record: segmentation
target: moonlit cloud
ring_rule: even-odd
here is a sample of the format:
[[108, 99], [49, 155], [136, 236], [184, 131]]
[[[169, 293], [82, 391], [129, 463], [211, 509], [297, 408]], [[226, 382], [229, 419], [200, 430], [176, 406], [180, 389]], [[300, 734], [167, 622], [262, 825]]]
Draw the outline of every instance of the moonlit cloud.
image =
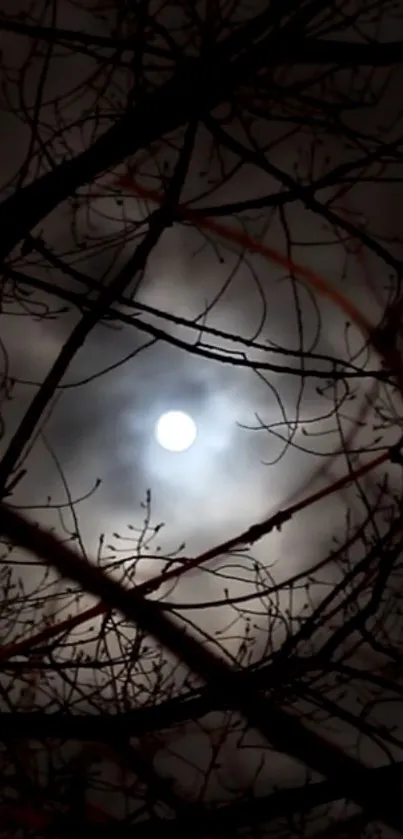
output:
[[[129, 587], [149, 581], [161, 571], [226, 541], [304, 496], [334, 482], [396, 439], [392, 415], [402, 416], [401, 398], [368, 375], [348, 383], [339, 375], [343, 360], [365, 370], [379, 369], [381, 363], [362, 331], [300, 274], [257, 253], [246, 252], [224, 236], [200, 230], [185, 216], [165, 230], [142, 271], [134, 275], [114, 309], [138, 322], [136, 327], [112, 318], [98, 324], [75, 357], [27, 455], [26, 466], [11, 501], [57, 533]], [[340, 582], [347, 566], [357, 564], [385, 526], [379, 487], [400, 491], [401, 469], [381, 466], [355, 484], [343, 488], [293, 516], [251, 547], [242, 544], [149, 593], [204, 642], [230, 661], [266, 662]], [[132, 257], [157, 204], [116, 188], [116, 177], [129, 162], [147, 187], [157, 189], [172, 170], [183, 138], [182, 127], [146, 159], [146, 152], [77, 191], [77, 206], [65, 200], [32, 231], [54, 255], [75, 269], [74, 278], [36, 251], [12, 253], [12, 268], [76, 295], [108, 286]], [[224, 715], [213, 711], [199, 729], [192, 719], [140, 744], [152, 764], [188, 802], [198, 796], [232, 800], [249, 785], [256, 794], [306, 781], [306, 767], [287, 755], [274, 753], [252, 728], [241, 736], [234, 728], [216, 754]], [[280, 211], [270, 206], [219, 221], [307, 267], [355, 303], [376, 326], [396, 284], [382, 260], [365, 248], [366, 262], [346, 233], [306, 206], [303, 200], [285, 201]], [[107, 64], [105, 90], [98, 59], [83, 49], [74, 59], [63, 58], [44, 83], [38, 156], [44, 143], [56, 159], [77, 155], [104, 130], [114, 108], [126, 108], [133, 84], [132, 68]], [[19, 303], [2, 312], [0, 358], [15, 386], [0, 406], [6, 433], [0, 444], [4, 448], [82, 313], [49, 294], [47, 318], [37, 304], [45, 296], [18, 284]], [[332, 127], [301, 127], [298, 116], [262, 121], [255, 142], [267, 148], [270, 165], [305, 184], [376, 143], [378, 108], [343, 109]], [[136, 673], [135, 627], [123, 629], [134, 674], [122, 699], [109, 675], [123, 653], [113, 629], [107, 637], [108, 668], [80, 669], [80, 686], [70, 695], [72, 710], [93, 713], [96, 704], [114, 712], [148, 703], [155, 683], [159, 698], [187, 688], [187, 671], [168, 653], [161, 671], [153, 670], [154, 640], [150, 640]], [[249, 199], [284, 190], [280, 179], [249, 164], [238, 166], [238, 156], [223, 147], [216, 154], [207, 128], [200, 127], [180, 201], [193, 208]], [[329, 207], [356, 214], [365, 231], [401, 257], [402, 189], [344, 182], [334, 203], [334, 189], [314, 189], [315, 197]], [[41, 62], [24, 75], [23, 90], [13, 90], [21, 112], [12, 116], [3, 102], [0, 181], [5, 197], [32, 141], [32, 127], [20, 102], [35, 103], [41, 80]], [[48, 583], [64, 616], [94, 605], [93, 597], [77, 596], [32, 560], [16, 568], [26, 588], [16, 596], [39, 603], [32, 629], [48, 614], [40, 599]], [[57, 0], [58, 27], [110, 35], [109, 13], [120, 15], [119, 4], [80, 3]], [[382, 748], [366, 735], [356, 745], [355, 730], [333, 713], [317, 728], [370, 763]], [[342, 613], [331, 606], [317, 621], [312, 642], [301, 636], [291, 656], [310, 655], [355, 611], [355, 600]], [[79, 652], [98, 656], [99, 616], [73, 632], [56, 653], [66, 660]], [[361, 695], [348, 684], [342, 697], [325, 684], [324, 694], [367, 723], [366, 684]], [[0, 55], [15, 71], [28, 57], [28, 39], [5, 36], [0, 27]], [[373, 673], [384, 654], [361, 641], [352, 651], [349, 637], [340, 653]], [[312, 71], [293, 63], [278, 74], [286, 91]], [[370, 501], [376, 512], [347, 552], [336, 553], [355, 528], [367, 520]], [[376, 726], [391, 727], [391, 710], [380, 705], [367, 713]], [[348, 102], [350, 68], [336, 76], [338, 103]], [[340, 127], [344, 121], [369, 137], [349, 146]], [[157, 4], [164, 23], [184, 4]], [[56, 117], [66, 125], [64, 149], [52, 133]], [[314, 691], [334, 677], [325, 670], [311, 676]], [[27, 169], [27, 183], [50, 161], [44, 158]], [[306, 711], [298, 690], [289, 701], [304, 718]], [[16, 17], [24, 2], [5, 0], [7, 13]], [[158, 340], [140, 329], [143, 324], [163, 333]], [[55, 113], [53, 100], [64, 94], [61, 116]], [[313, 361], [301, 359], [301, 350], [322, 356]], [[380, 426], [380, 415], [392, 418], [386, 433]], [[102, 783], [93, 798], [105, 806]], [[64, 675], [57, 674], [52, 689], [56, 695]], [[234, 136], [244, 137], [244, 126], [233, 125]], [[106, 789], [112, 778], [110, 762], [105, 769]], [[246, 359], [273, 367], [256, 370]], [[338, 814], [331, 804], [322, 822]], [[304, 571], [307, 575], [289, 585], [281, 585]], [[38, 704], [48, 701], [40, 683]], [[2, 684], [7, 689], [11, 678], [4, 669]], [[393, 101], [379, 104], [393, 114]], [[12, 631], [22, 632], [18, 614]], [[241, 650], [247, 630], [249, 648]], [[321, 561], [313, 578], [308, 572]], [[199, 4], [189, 4], [197, 17]], [[342, 453], [348, 439], [351, 453]]]

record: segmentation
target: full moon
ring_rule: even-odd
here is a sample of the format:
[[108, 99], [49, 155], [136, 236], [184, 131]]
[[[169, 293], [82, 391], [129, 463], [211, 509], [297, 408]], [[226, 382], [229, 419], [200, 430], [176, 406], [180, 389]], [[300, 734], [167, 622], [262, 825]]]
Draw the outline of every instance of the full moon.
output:
[[196, 425], [192, 418], [184, 412], [180, 411], [170, 411], [162, 415], [157, 422], [155, 429], [155, 435], [158, 443], [164, 448], [173, 452], [183, 452], [190, 448], [196, 439], [197, 433]]

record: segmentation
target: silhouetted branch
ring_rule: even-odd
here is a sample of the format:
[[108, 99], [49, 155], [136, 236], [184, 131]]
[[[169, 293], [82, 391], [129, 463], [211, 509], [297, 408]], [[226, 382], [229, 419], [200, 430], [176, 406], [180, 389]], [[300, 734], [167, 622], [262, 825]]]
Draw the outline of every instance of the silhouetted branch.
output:
[[336, 781], [339, 786], [341, 795], [345, 795], [366, 808], [370, 814], [397, 830], [403, 830], [399, 800], [390, 789], [381, 800], [374, 800], [374, 789], [371, 772], [355, 759], [343, 753], [336, 747], [303, 726], [297, 718], [264, 701], [256, 694], [237, 680], [235, 672], [210, 651], [185, 632], [182, 627], [162, 613], [156, 604], [125, 590], [116, 582], [105, 575], [100, 569], [84, 560], [52, 535], [30, 523], [3, 503], [0, 509], [0, 530], [15, 544], [35, 554], [57, 570], [62, 576], [80, 584], [85, 591], [98, 597], [110, 608], [119, 610], [126, 618], [153, 635], [212, 687], [215, 692], [234, 701], [251, 726], [261, 731], [277, 750], [288, 753], [320, 773]]
[[[216, 835], [224, 831], [233, 831], [243, 827], [267, 823], [274, 819], [301, 813], [307, 813], [312, 809], [336, 800], [341, 797], [337, 785], [327, 782], [321, 782], [277, 791], [266, 797], [252, 799], [227, 805], [223, 807], [205, 808], [192, 807], [187, 815], [181, 818], [161, 821], [155, 820], [134, 825], [114, 824], [113, 828], [106, 826], [100, 828], [99, 833], [90, 828], [86, 828], [90, 836], [97, 836], [102, 839], [115, 835], [120, 839], [129, 838], [135, 832], [139, 839], [146, 839], [157, 836], [161, 839], [167, 839], [190, 832], [195, 836]], [[371, 784], [378, 784], [378, 794], [382, 795], [391, 783], [398, 785], [403, 773], [403, 763], [397, 763], [371, 770]], [[360, 814], [360, 824], [363, 818]], [[353, 823], [357, 824], [357, 818]]]

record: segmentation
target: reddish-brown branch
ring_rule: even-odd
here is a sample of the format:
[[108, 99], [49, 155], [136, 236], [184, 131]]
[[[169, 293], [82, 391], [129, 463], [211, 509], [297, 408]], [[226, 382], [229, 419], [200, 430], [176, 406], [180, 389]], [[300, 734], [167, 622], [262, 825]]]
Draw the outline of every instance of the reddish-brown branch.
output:
[[[253, 526], [241, 534], [193, 558], [183, 562], [181, 567], [172, 569], [135, 588], [138, 593], [155, 591], [163, 584], [179, 577], [186, 573], [242, 544], [250, 544], [265, 535], [301, 510], [338, 491], [388, 460], [390, 452], [386, 452], [365, 465], [319, 491], [297, 501], [300, 491], [289, 499], [286, 509], [271, 516], [263, 522]], [[333, 289], [326, 281], [302, 266], [296, 264], [276, 251], [246, 236], [248, 249], [264, 249], [263, 253], [269, 259], [308, 279], [321, 294], [325, 293], [334, 303], [340, 306], [347, 315], [352, 317], [360, 328], [368, 335], [373, 331], [369, 323], [350, 303], [346, 297]], [[71, 616], [51, 627], [47, 626], [31, 637], [0, 648], [0, 661], [4, 661], [17, 654], [25, 654], [32, 648], [103, 614], [107, 611], [101, 603], [75, 616]], [[199, 227], [208, 226], [221, 236], [231, 240], [234, 235], [238, 238], [238, 233], [225, 226], [192, 213], [187, 207], [180, 206], [178, 209], [183, 216]], [[131, 190], [160, 204], [163, 200], [159, 193], [139, 186], [131, 174], [117, 180], [120, 186], [128, 186]], [[369, 269], [360, 243], [360, 261], [368, 281]], [[328, 467], [328, 462], [310, 478], [310, 483], [319, 478]], [[365, 404], [358, 421], [363, 421], [369, 406]], [[150, 156], [148, 151], [141, 159], [141, 163]], [[349, 439], [354, 437], [355, 429], [352, 429]]]
[[[356, 470], [350, 471], [341, 478], [285, 508], [276, 512], [263, 521], [255, 524], [236, 536], [183, 562], [179, 568], [173, 568], [164, 572], [152, 579], [136, 586], [133, 590], [136, 594], [147, 594], [158, 589], [164, 584], [183, 575], [207, 562], [227, 553], [241, 545], [249, 545], [254, 543], [289, 520], [297, 513], [315, 503], [337, 492], [370, 472], [377, 467], [388, 462], [390, 455], [389, 449], [366, 463]], [[32, 648], [50, 640], [62, 633], [67, 633], [80, 625], [106, 613], [109, 609], [102, 602], [77, 615], [71, 616], [60, 622], [46, 626], [33, 636], [15, 642], [0, 648], [0, 662], [4, 662], [16, 655], [26, 655]]]
[[[371, 772], [356, 759], [342, 752], [339, 747], [306, 728], [297, 718], [268, 701], [245, 680], [240, 680], [237, 673], [211, 650], [186, 633], [180, 624], [160, 610], [158, 604], [126, 589], [105, 574], [101, 569], [85, 560], [66, 544], [59, 542], [55, 536], [25, 519], [21, 514], [2, 503], [0, 507], [0, 532], [14, 544], [32, 553], [57, 570], [60, 575], [77, 583], [88, 593], [102, 600], [106, 607], [118, 610], [125, 618], [153, 636], [207, 683], [212, 694], [227, 699], [243, 713], [249, 725], [263, 734], [276, 750], [290, 755], [320, 774], [334, 780], [340, 790], [340, 795], [346, 796], [365, 808], [373, 818], [378, 818], [397, 831], [403, 830], [403, 822], [399, 797], [390, 788], [381, 798], [377, 796]], [[399, 521], [391, 525], [391, 536], [402, 526]]]
[[[175, 206], [176, 216], [189, 222], [200, 230], [206, 230], [232, 243], [248, 252], [257, 253], [271, 262], [280, 266], [305, 282], [313, 289], [336, 305], [359, 328], [386, 365], [395, 375], [401, 393], [403, 393], [403, 368], [401, 354], [385, 340], [385, 335], [379, 332], [358, 307], [344, 294], [334, 287], [324, 278], [316, 273], [306, 266], [296, 262], [275, 249], [261, 242], [254, 239], [245, 232], [220, 223], [213, 219], [195, 212], [182, 203]], [[150, 189], [138, 183], [129, 171], [125, 176], [121, 176], [116, 180], [116, 185], [122, 188], [126, 188], [138, 198], [150, 200], [159, 205], [163, 202], [164, 196], [155, 190]], [[387, 319], [393, 315], [392, 311], [386, 313]]]

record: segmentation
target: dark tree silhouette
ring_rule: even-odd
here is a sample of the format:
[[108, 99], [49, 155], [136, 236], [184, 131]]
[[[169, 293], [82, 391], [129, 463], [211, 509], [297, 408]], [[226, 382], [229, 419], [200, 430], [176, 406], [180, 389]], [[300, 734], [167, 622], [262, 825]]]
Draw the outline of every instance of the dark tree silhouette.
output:
[[[402, 445], [401, 278], [403, 274], [400, 187], [403, 156], [401, 4], [387, 0], [324, 2], [213, 0], [194, 2], [36, 0], [5, 4], [0, 13], [2, 156], [1, 245], [1, 558], [0, 735], [3, 784], [0, 799], [2, 835], [67, 837], [80, 830], [91, 836], [252, 836], [365, 837], [403, 832], [400, 802], [403, 740], [399, 711], [402, 695]], [[203, 402], [214, 447], [210, 472], [202, 459], [184, 466], [196, 506], [187, 506], [185, 489], [168, 501], [175, 544], [155, 520], [152, 489], [143, 500], [141, 462], [151, 415], [143, 403], [148, 393], [158, 406], [173, 365], [182, 400]], [[119, 448], [128, 375], [137, 378], [132, 422], [138, 431], [135, 504], [131, 520], [122, 522], [125, 464]], [[107, 439], [118, 474], [93, 471], [89, 487], [84, 464], [98, 457]], [[224, 412], [246, 418], [235, 440], [220, 422]], [[263, 458], [265, 483], [257, 475]]]

